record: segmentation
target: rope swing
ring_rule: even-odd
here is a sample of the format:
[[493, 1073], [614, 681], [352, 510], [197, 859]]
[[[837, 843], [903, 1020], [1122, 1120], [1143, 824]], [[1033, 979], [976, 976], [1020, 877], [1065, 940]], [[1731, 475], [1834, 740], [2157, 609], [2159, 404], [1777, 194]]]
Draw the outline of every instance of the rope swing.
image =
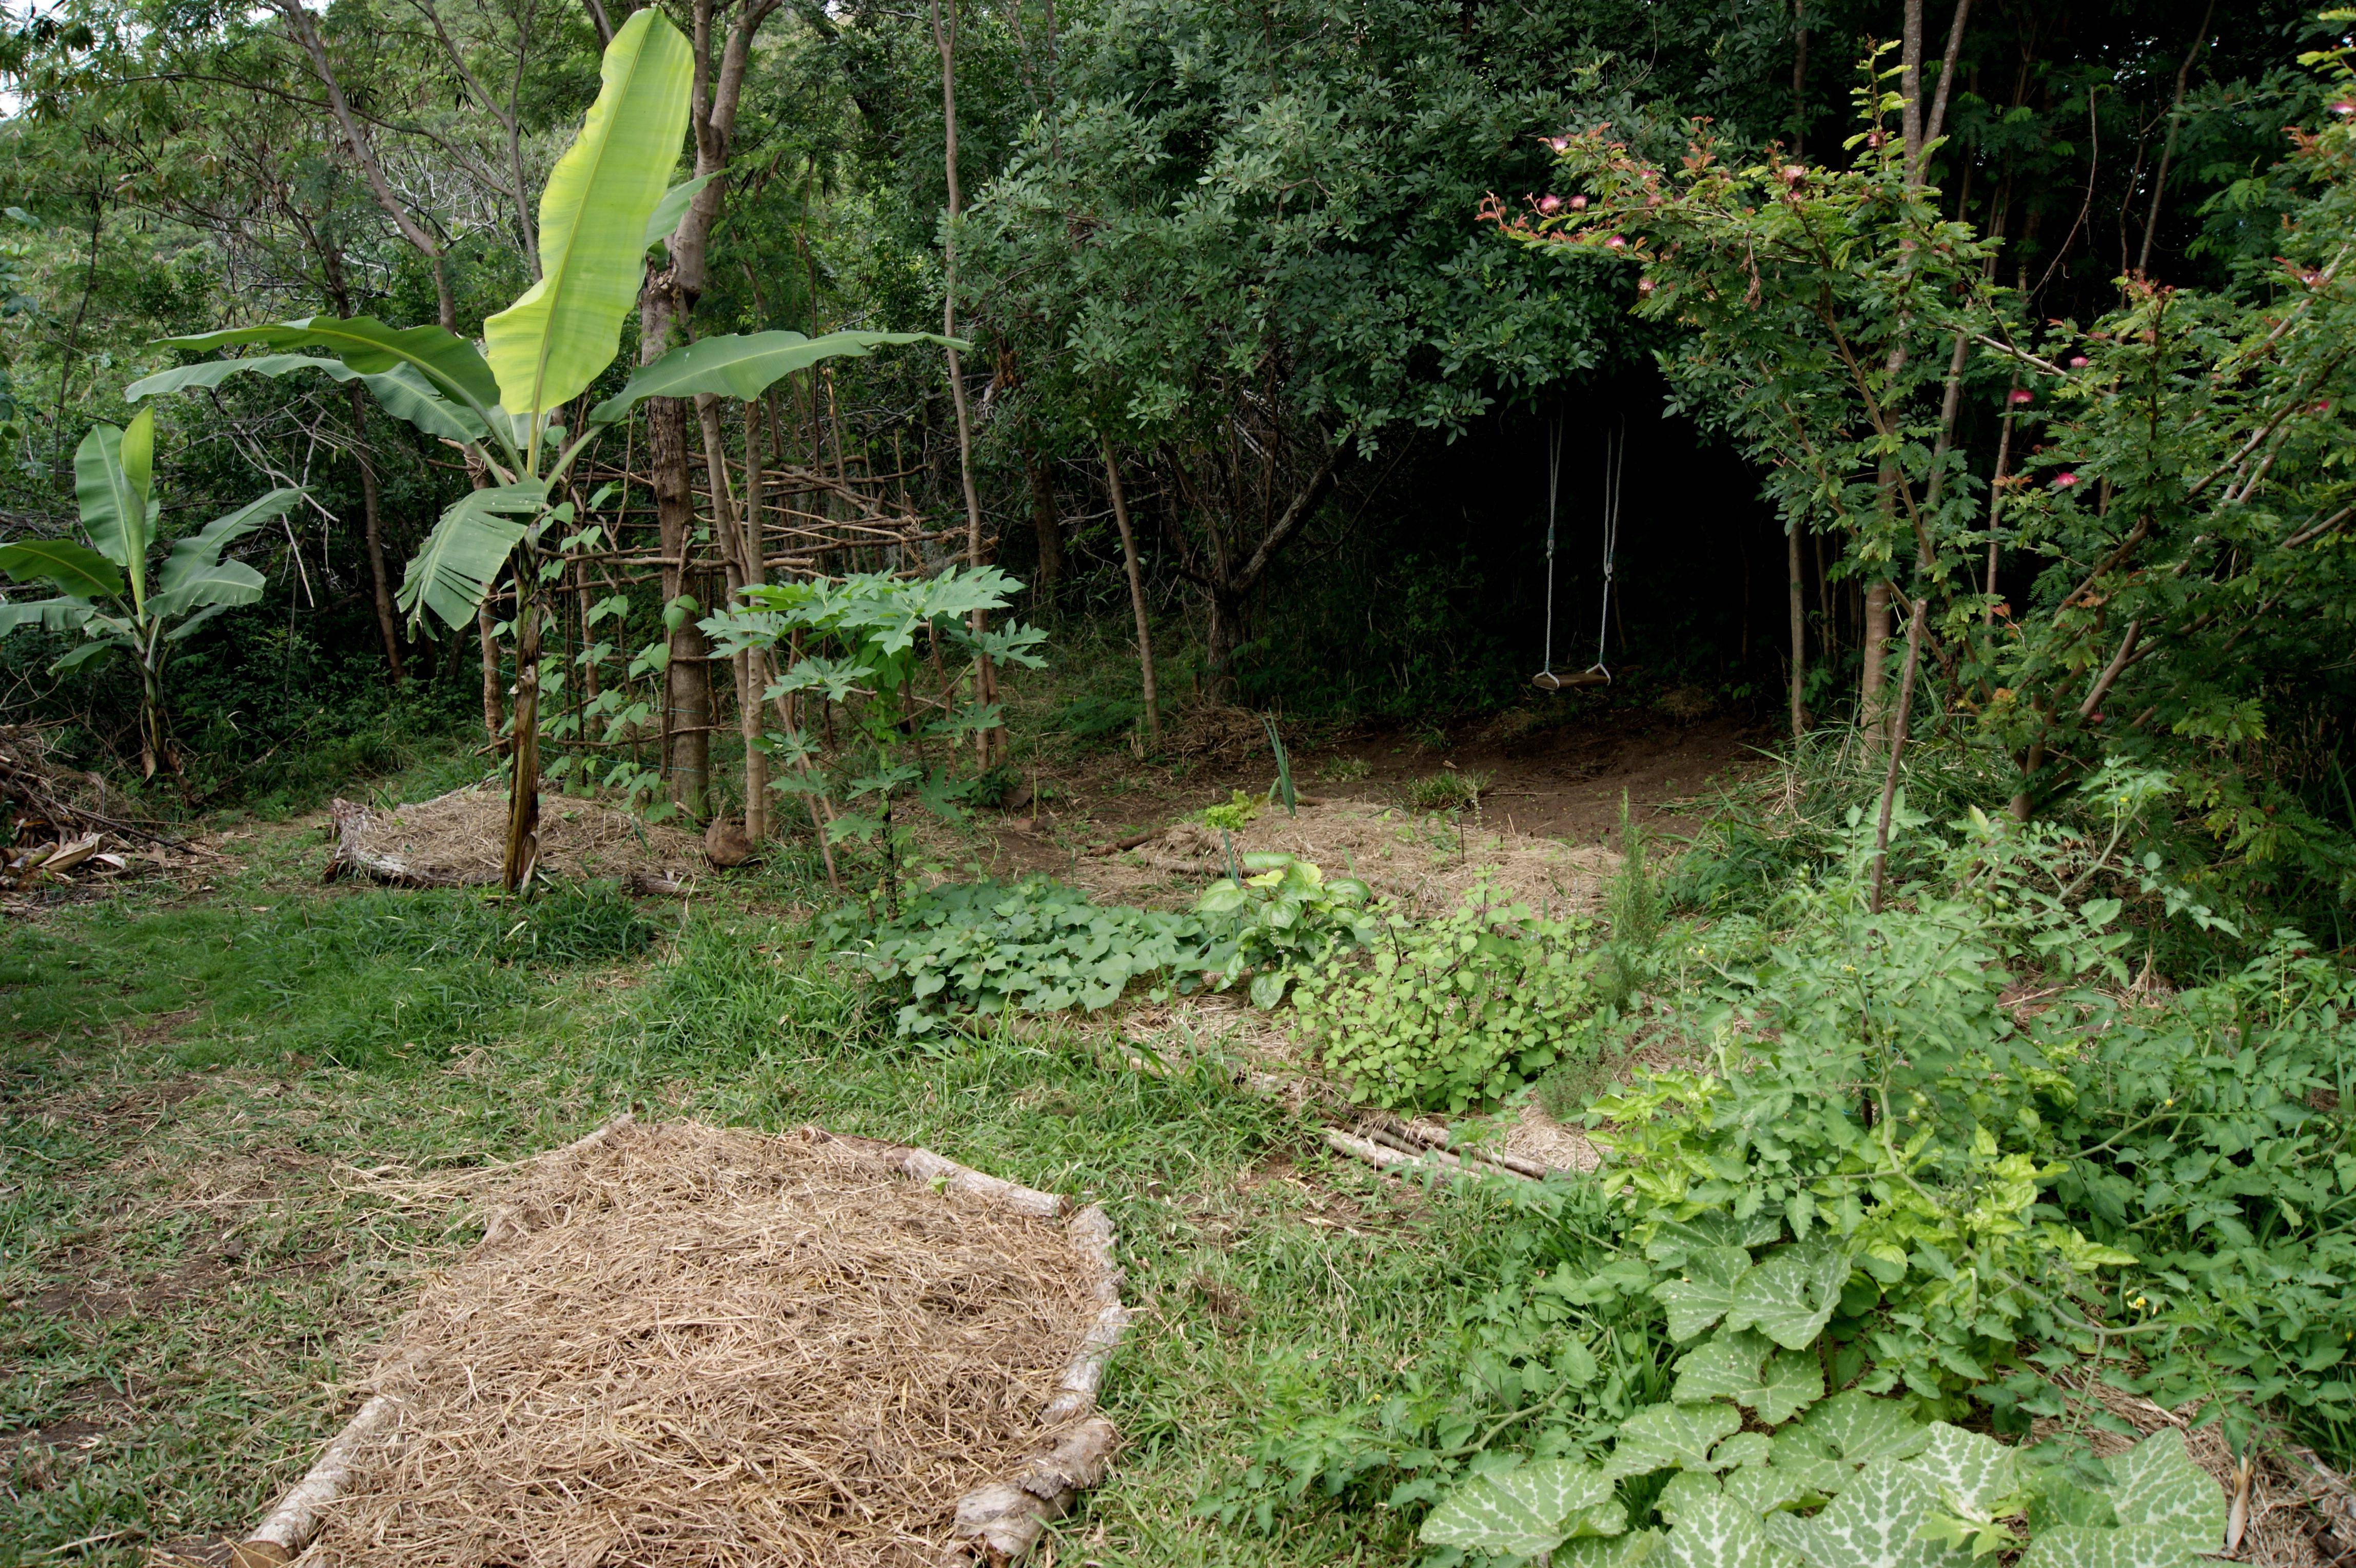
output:
[[1551, 669], [1558, 509], [1564, 423], [1558, 414], [1553, 423], [1548, 467], [1548, 505], [1546, 538], [1547, 589], [1545, 645], [1541, 671], [1533, 679], [1533, 684], [1544, 692], [1609, 685], [1612, 678], [1603, 660], [1611, 612], [1625, 448], [1624, 416], [1607, 435], [1603, 466], [1604, 492], [1602, 507], [1602, 585], [1595, 663], [1580, 673], [1558, 673]]

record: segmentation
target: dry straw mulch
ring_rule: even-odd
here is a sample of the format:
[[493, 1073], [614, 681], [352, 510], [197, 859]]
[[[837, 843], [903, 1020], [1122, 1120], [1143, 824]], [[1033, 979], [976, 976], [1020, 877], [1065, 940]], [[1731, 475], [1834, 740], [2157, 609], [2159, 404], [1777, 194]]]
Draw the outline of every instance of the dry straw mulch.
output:
[[[505, 785], [487, 783], [461, 788], [429, 800], [393, 808], [370, 808], [338, 800], [332, 808], [338, 845], [329, 872], [348, 870], [403, 886], [487, 886], [500, 882], [509, 810]], [[577, 878], [644, 876], [656, 880], [676, 880], [701, 870], [706, 864], [700, 837], [672, 826], [646, 823], [626, 811], [594, 800], [543, 794], [540, 805], [538, 875]]]
[[387, 1353], [375, 1385], [402, 1402], [400, 1437], [358, 1476], [304, 1561], [340, 1568], [719, 1564], [940, 1564], [961, 1496], [1012, 1471], [1040, 1443], [1040, 1416], [1098, 1312], [1091, 1270], [1057, 1221], [1019, 1217], [979, 1196], [908, 1180], [842, 1144], [678, 1123], [621, 1127], [591, 1146], [526, 1167], [476, 1253], [428, 1287]]
[[[1601, 847], [1580, 847], [1517, 832], [1494, 817], [1427, 817], [1357, 800], [1318, 800], [1288, 814], [1281, 807], [1268, 807], [1232, 837], [1235, 852], [1283, 851], [1312, 861], [1328, 875], [1353, 874], [1420, 918], [1448, 912], [1469, 892], [1484, 881], [1504, 897], [1554, 915], [1591, 910], [1599, 906], [1603, 886], [1622, 864], [1619, 854]], [[1226, 873], [1226, 851], [1218, 830], [1184, 820], [1147, 842], [1118, 854], [1083, 858], [1074, 878], [1094, 894], [1128, 899], [1192, 893]]]

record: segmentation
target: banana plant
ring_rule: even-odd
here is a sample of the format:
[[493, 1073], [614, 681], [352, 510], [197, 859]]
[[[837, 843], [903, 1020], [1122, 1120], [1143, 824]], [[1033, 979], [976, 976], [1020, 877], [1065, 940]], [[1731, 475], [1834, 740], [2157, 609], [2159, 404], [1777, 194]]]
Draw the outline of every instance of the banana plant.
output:
[[539, 207], [542, 278], [486, 323], [480, 349], [435, 325], [396, 328], [371, 318], [316, 317], [160, 340], [185, 351], [252, 346], [269, 353], [188, 364], [134, 382], [129, 399], [219, 384], [234, 374], [282, 375], [308, 370], [364, 384], [387, 413], [466, 452], [478, 486], [447, 508], [407, 568], [398, 599], [414, 628], [430, 614], [455, 629], [469, 624], [504, 575], [516, 591], [517, 681], [505, 886], [519, 892], [532, 871], [537, 851], [539, 612], [533, 591], [555, 569], [542, 559], [548, 531], [572, 523], [572, 510], [552, 500], [592, 441], [649, 396], [756, 395], [781, 376], [829, 358], [866, 353], [882, 345], [948, 340], [933, 335], [846, 331], [811, 339], [789, 331], [711, 338], [676, 349], [635, 372], [620, 393], [598, 403], [575, 431], [564, 427], [562, 412], [612, 366], [623, 324], [640, 295], [648, 250], [669, 234], [707, 175], [665, 188], [681, 150], [694, 60], [685, 38], [654, 7], [639, 9], [615, 35], [603, 58], [600, 91], [575, 140], [552, 170]]
[[36, 600], [0, 600], [0, 637], [28, 626], [84, 635], [51, 669], [59, 671], [119, 650], [133, 660], [141, 676], [140, 726], [143, 771], [147, 778], [169, 764], [164, 675], [170, 654], [180, 640], [225, 609], [260, 599], [264, 579], [248, 564], [222, 557], [226, 547], [285, 513], [305, 492], [281, 488], [173, 542], [151, 577], [148, 554], [156, 542], [160, 506], [153, 492], [154, 421], [144, 409], [126, 429], [99, 424], [89, 432], [75, 454], [76, 494], [86, 544], [69, 539], [25, 540], [0, 546], [0, 569], [15, 583], [47, 585], [56, 596]]

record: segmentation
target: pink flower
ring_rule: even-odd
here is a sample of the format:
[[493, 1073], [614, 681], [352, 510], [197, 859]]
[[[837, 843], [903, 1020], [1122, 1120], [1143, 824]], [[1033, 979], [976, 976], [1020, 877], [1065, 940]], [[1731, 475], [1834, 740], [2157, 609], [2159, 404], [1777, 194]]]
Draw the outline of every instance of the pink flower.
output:
[[1569, 199], [1569, 206], [1573, 210], [1584, 210], [1589, 204], [1589, 198], [1583, 194], [1577, 194]]
[[2319, 286], [2323, 280], [2321, 273], [2313, 269], [2299, 273], [2299, 279], [2305, 286], [2313, 287]]
[[1567, 136], [1558, 135], [1545, 139], [1546, 143], [1554, 153], [1560, 154], [1566, 152], [1570, 141]]
[[2343, 119], [2356, 113], [2356, 102], [2344, 99], [2334, 102], [2329, 106], [2329, 113]]
[[2027, 389], [2016, 389], [2008, 392], [2008, 401], [2010, 404], [2019, 405], [2029, 403], [2033, 401], [2033, 392]]
[[1558, 211], [1563, 205], [1561, 198], [1551, 193], [1541, 198], [1537, 204], [1539, 211], [1543, 214], [1551, 215]]
[[2054, 478], [2053, 484], [2056, 489], [2068, 489], [2075, 486], [2078, 482], [2078, 476], [2072, 471], [2063, 471]]
[[2071, 358], [2067, 362], [2069, 368], [2073, 370], [2085, 369], [2090, 362], [2087, 357], [2083, 355], [2078, 355]]
[[1616, 250], [1622, 250], [1625, 248], [1627, 242], [1623, 237], [1616, 233], [1608, 237], [1604, 242], [1605, 247]]
[[1656, 286], [1655, 280], [1648, 276], [1639, 280], [1637, 287], [1641, 296], [1650, 296], [1655, 291]]

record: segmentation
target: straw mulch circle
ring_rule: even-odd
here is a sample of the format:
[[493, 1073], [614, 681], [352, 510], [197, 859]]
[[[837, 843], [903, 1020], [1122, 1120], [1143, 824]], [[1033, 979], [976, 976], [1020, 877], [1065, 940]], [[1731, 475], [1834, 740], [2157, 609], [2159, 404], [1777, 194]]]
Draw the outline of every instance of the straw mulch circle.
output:
[[360, 1465], [304, 1562], [348, 1568], [437, 1565], [937, 1564], [950, 1558], [959, 1502], [1056, 1440], [1040, 1418], [1087, 1342], [1108, 1287], [1061, 1223], [1013, 1213], [956, 1183], [913, 1181], [843, 1142], [671, 1124], [619, 1127], [590, 1146], [529, 1166], [474, 1255], [428, 1287], [387, 1354], [375, 1387], [400, 1403], [398, 1436]]
[[[369, 808], [338, 799], [330, 808], [338, 844], [330, 865], [330, 879], [347, 871], [401, 886], [488, 886], [501, 880], [509, 806], [505, 787], [495, 783], [465, 787], [425, 801], [392, 808]], [[669, 880], [701, 870], [706, 863], [699, 838], [676, 827], [644, 822], [626, 811], [591, 800], [543, 793], [541, 800], [537, 864], [540, 873], [579, 878], [640, 875]]]

